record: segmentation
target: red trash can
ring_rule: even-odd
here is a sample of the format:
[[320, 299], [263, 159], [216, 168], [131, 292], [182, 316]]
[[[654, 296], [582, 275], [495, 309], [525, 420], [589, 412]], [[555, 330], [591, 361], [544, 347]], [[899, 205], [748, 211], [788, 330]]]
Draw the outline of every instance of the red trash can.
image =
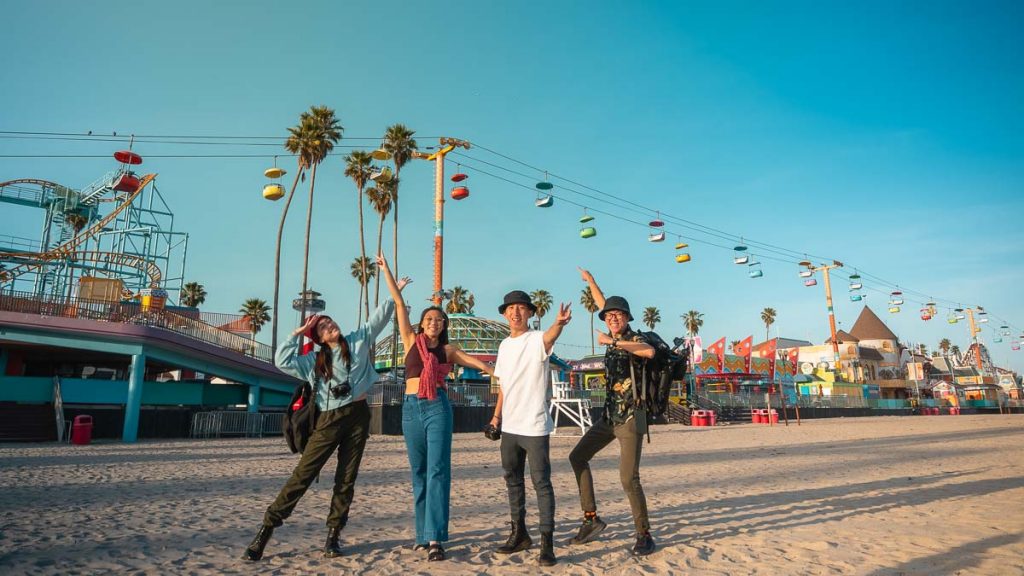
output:
[[752, 409], [751, 412], [751, 419], [752, 423], [761, 423], [761, 418], [760, 409]]
[[708, 410], [708, 421], [707, 425], [710, 426], [716, 426], [717, 421], [716, 412], [712, 410]]
[[771, 409], [770, 412], [770, 420], [771, 424], [777, 424], [778, 422], [779, 417], [778, 413], [776, 409]]
[[950, 406], [952, 407], [949, 407], [949, 414], [952, 415], [959, 415], [959, 408], [954, 406]]
[[693, 416], [691, 420], [693, 426], [701, 427], [706, 425], [706, 410], [700, 409], [693, 412]]
[[71, 443], [78, 445], [88, 445], [91, 441], [93, 422], [92, 417], [88, 415], [79, 415], [74, 418], [71, 433]]

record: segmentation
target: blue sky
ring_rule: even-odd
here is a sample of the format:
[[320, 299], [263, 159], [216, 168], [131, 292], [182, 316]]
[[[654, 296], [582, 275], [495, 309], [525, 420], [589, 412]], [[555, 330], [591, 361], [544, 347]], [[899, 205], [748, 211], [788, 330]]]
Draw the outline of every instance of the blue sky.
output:
[[[942, 337], [967, 347], [965, 325], [918, 319], [916, 299], [982, 305], [1022, 333], [1022, 184], [1024, 180], [1024, 75], [1022, 70], [1024, 6], [1016, 2], [781, 2], [454, 2], [441, 5], [405, 2], [139, 2], [31, 2], [6, 5], [1, 131], [210, 136], [280, 136], [313, 103], [334, 107], [346, 131], [341, 146], [362, 145], [396, 121], [414, 128], [422, 147], [450, 135], [479, 144], [463, 162], [530, 186], [543, 173], [489, 153], [487, 149], [651, 210], [637, 213], [574, 194], [585, 189], [556, 179], [556, 206], [537, 210], [533, 192], [468, 168], [471, 198], [446, 204], [446, 286], [463, 285], [476, 295], [478, 314], [491, 317], [506, 290], [543, 288], [575, 306], [576, 317], [558, 352], [572, 358], [589, 351], [589, 321], [577, 301], [582, 286], [575, 266], [590, 267], [607, 293], [627, 296], [637, 316], [646, 305], [661, 309], [663, 336], [682, 333], [679, 315], [692, 308], [705, 313], [704, 338], [765, 336], [759, 312], [768, 305], [779, 311], [773, 333], [822, 342], [828, 333], [823, 290], [804, 288], [792, 261], [805, 252], [870, 274], [868, 303], [903, 340], [935, 346]], [[246, 297], [272, 298], [274, 236], [282, 205], [259, 197], [276, 147], [136, 144], [190, 239], [187, 279], [202, 282], [209, 292], [206, 310], [235, 312]], [[358, 289], [347, 268], [358, 252], [355, 190], [336, 156], [319, 169], [310, 275], [343, 325], [353, 323]], [[115, 142], [47, 141], [0, 137], [0, 181], [34, 176], [81, 188], [115, 166], [112, 159], [51, 157], [107, 154], [125, 146]], [[431, 291], [433, 168], [415, 161], [402, 172], [400, 268], [415, 280], [407, 292], [416, 313]], [[283, 293], [290, 297], [300, 289], [305, 192], [295, 201], [286, 232]], [[42, 214], [1, 204], [3, 233], [37, 238]], [[731, 247], [741, 236], [763, 260], [764, 277], [752, 281], [730, 253], [705, 241]], [[648, 229], [599, 212], [645, 222], [659, 210], [671, 217], [665, 244], [648, 243]], [[993, 329], [982, 333], [997, 363], [1024, 370], [1024, 353], [991, 342]], [[837, 279], [836, 308], [841, 327], [850, 328], [860, 310]], [[885, 313], [888, 283], [917, 292], [897, 316]], [[596, 213], [597, 238], [578, 237], [581, 204]], [[676, 234], [691, 239], [691, 264], [673, 263]], [[692, 233], [678, 218], [713, 228], [727, 239]], [[159, 158], [163, 155], [264, 154], [255, 158]], [[791, 250], [785, 257], [754, 249], [756, 241]]]

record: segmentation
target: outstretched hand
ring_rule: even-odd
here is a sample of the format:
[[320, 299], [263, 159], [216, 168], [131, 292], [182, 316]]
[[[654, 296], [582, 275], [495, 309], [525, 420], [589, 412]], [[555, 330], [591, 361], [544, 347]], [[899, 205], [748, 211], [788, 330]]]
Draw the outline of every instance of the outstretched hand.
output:
[[600, 345], [606, 346], [610, 345], [614, 343], [614, 339], [610, 335], [603, 332], [599, 330], [594, 330], [597, 335], [597, 340]]
[[593, 283], [594, 279], [591, 273], [587, 270], [582, 268], [583, 267], [578, 267], [579, 272], [580, 270], [582, 280], [588, 283]]
[[408, 277], [403, 277], [397, 281], [396, 285], [399, 291], [402, 291], [408, 284], [412, 283], [412, 279]]
[[558, 325], [563, 326], [567, 325], [571, 320], [571, 310], [569, 304], [560, 303], [558, 312], [555, 320]]

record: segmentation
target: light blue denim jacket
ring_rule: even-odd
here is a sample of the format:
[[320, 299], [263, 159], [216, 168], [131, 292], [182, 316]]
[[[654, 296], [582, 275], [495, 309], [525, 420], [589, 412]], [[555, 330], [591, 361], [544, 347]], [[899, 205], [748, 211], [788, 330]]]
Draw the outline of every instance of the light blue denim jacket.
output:
[[[332, 349], [332, 360], [333, 376], [330, 382], [321, 382], [318, 388], [315, 372], [315, 353], [300, 355], [302, 335], [294, 335], [284, 341], [279, 348], [276, 355], [276, 364], [282, 371], [298, 378], [305, 379], [316, 391], [316, 400], [318, 408], [322, 411], [333, 410], [344, 406], [364, 397], [378, 379], [370, 353], [371, 346], [392, 318], [395, 310], [395, 305], [393, 299], [387, 299], [379, 305], [365, 324], [354, 331], [344, 336], [348, 344], [351, 356], [351, 369], [347, 371], [339, 349]], [[351, 387], [351, 394], [335, 399], [328, 390], [347, 381]]]

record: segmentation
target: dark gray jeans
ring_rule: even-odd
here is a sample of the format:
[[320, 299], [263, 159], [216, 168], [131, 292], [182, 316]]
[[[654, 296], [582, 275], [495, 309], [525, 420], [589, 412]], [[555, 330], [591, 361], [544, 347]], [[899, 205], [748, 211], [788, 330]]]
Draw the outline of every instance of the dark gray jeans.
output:
[[524, 521], [526, 512], [525, 501], [525, 462], [529, 459], [531, 478], [538, 501], [541, 532], [554, 532], [555, 494], [550, 480], [551, 472], [549, 453], [549, 436], [524, 436], [502, 432], [500, 449], [505, 481], [507, 486], [511, 516], [513, 520]]
[[589, 463], [596, 454], [617, 438], [620, 445], [620, 457], [619, 468], [621, 484], [628, 497], [637, 532], [641, 533], [650, 530], [647, 505], [639, 475], [639, 465], [642, 453], [643, 435], [637, 434], [634, 419], [630, 418], [626, 423], [618, 425], [612, 424], [603, 416], [580, 440], [570, 454], [569, 459], [575, 474], [579, 488], [581, 508], [585, 512], [597, 512], [592, 474]]

